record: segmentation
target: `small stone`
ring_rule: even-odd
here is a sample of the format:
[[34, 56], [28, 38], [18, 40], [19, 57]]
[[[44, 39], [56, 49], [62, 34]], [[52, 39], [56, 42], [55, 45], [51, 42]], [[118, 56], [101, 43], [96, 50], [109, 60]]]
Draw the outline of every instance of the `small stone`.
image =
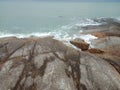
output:
[[89, 46], [90, 45], [83, 40], [78, 38], [77, 39], [71, 40], [70, 43], [81, 49], [83, 51], [88, 50]]

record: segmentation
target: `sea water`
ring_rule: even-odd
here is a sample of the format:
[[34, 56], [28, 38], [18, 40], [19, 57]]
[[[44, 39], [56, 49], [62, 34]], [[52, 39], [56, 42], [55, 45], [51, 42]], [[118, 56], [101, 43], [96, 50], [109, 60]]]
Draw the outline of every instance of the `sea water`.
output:
[[0, 1], [0, 37], [16, 36], [19, 37], [39, 36], [43, 36], [50, 35], [60, 38], [69, 39], [72, 37], [74, 37], [79, 33], [83, 31], [77, 26], [96, 25], [102, 24], [94, 21], [93, 20], [93, 19], [98, 18], [115, 18], [119, 20], [120, 20], [120, 3], [108, 3], [110, 2], [102, 3], [95, 3], [71, 2], [47, 2], [31, 1], [27, 2], [21, 1]]

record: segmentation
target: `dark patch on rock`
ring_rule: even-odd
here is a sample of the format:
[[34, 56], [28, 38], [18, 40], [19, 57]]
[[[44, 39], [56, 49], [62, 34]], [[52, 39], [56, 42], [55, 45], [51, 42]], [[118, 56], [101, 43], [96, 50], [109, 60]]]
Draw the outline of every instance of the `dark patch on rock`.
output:
[[87, 90], [87, 89], [85, 85], [81, 83], [80, 87], [82, 88], [79, 90]]
[[[55, 56], [64, 62], [66, 63], [64, 64], [66, 64], [68, 68], [66, 70], [65, 68], [66, 74], [70, 79], [71, 76], [74, 82], [74, 84], [77, 90], [80, 90], [80, 75], [81, 77], [80, 70], [80, 53], [77, 51], [71, 49], [71, 51], [68, 50], [68, 52], [66, 52], [65, 56], [64, 56], [66, 60], [65, 60], [61, 58], [55, 53], [53, 53]], [[69, 68], [70, 66], [71, 70], [69, 70]], [[74, 51], [74, 55], [73, 53]]]
[[106, 58], [103, 59], [105, 60], [114, 67], [117, 71], [117, 73], [118, 71], [120, 75], [120, 65], [116, 62]]
[[30, 87], [29, 87], [24, 90], [37, 90], [37, 86], [34, 82]]
[[54, 57], [49, 57], [51, 58], [46, 58], [44, 61], [43, 65], [40, 67], [39, 71], [39, 75], [42, 77], [43, 76], [48, 63], [54, 60]]

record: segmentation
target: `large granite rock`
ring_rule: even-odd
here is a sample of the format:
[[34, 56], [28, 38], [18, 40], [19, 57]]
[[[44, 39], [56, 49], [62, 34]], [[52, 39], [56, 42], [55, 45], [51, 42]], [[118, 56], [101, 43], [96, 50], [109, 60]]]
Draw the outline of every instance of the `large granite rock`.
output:
[[69, 46], [67, 46], [60, 41], [47, 37], [49, 38], [34, 38], [18, 39], [16, 38], [12, 39], [8, 38], [4, 39], [0, 39], [0, 90], [120, 90], [120, 72], [117, 70], [120, 70], [120, 64], [119, 66], [120, 61], [113, 61], [96, 56], [89, 53], [80, 51], [73, 48]]

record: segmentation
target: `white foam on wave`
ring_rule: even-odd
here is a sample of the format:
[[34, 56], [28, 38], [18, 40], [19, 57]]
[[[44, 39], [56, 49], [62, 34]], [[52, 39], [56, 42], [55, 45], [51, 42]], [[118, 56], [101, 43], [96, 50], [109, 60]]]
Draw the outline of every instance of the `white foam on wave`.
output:
[[20, 34], [16, 33], [16, 34], [9, 33], [5, 33], [1, 32], [3, 33], [0, 32], [0, 38], [8, 37], [12, 37], [23, 38], [36, 37], [45, 37], [52, 36], [55, 38], [53, 39], [62, 40], [66, 40], [67, 41], [71, 39], [71, 37], [67, 34], [69, 33], [65, 32], [64, 33], [59, 31], [57, 32], [52, 32], [40, 33], [36, 33], [38, 32], [34, 33], [24, 34]]
[[88, 18], [83, 20], [82, 20], [74, 25], [79, 26], [83, 26], [94, 25], [98, 25], [102, 24], [94, 21], [95, 20], [89, 19]]
[[88, 35], [81, 35], [78, 37], [84, 40], [84, 41], [90, 44], [91, 42], [91, 40], [96, 39], [98, 38], [90, 34], [86, 34]]
[[64, 42], [62, 43], [66, 43], [64, 44], [74, 47], [72, 48], [76, 48], [74, 45], [70, 44], [70, 42], [69, 41], [76, 38], [81, 38], [82, 39], [89, 44], [91, 45], [89, 46], [93, 48], [95, 46], [92, 46], [91, 41], [91, 40], [96, 39], [98, 38], [90, 34], [85, 35], [81, 34], [76, 35], [75, 33], [73, 36], [71, 36], [66, 32], [62, 33], [64, 32], [49, 32], [47, 33], [37, 33], [23, 34], [16, 34], [4, 33], [0, 33], [0, 38], [7, 37], [13, 37], [14, 36], [18, 38], [22, 38], [37, 37], [44, 37], [53, 36], [55, 40], [56, 39], [62, 41]]
[[78, 36], [76, 35], [74, 35], [74, 39], [77, 38], [79, 38], [83, 40], [90, 45], [91, 48], [95, 48], [94, 47], [91, 42], [92, 40], [97, 39], [98, 39], [98, 38], [90, 34], [85, 34], [87, 35], [82, 34]]
[[80, 36], [83, 40], [89, 44], [91, 48], [95, 48], [94, 47], [91, 42], [91, 40], [98, 39], [98, 38], [90, 34], [86, 34], [88, 35], [82, 35]]
[[[54, 37], [55, 39], [65, 41], [66, 44], [70, 45], [70, 42], [69, 41], [73, 39], [78, 38], [83, 39], [86, 43], [90, 44], [90, 47], [93, 48], [94, 48], [94, 47], [91, 42], [92, 40], [97, 39], [98, 39], [98, 38], [90, 34], [75, 34], [72, 36], [71, 36], [67, 33], [64, 32], [64, 36], [62, 31], [62, 34], [61, 32], [57, 33], [59, 32], [56, 33], [55, 31], [53, 35], [53, 33], [52, 34]], [[72, 46], [73, 48], [73, 45]]]
[[120, 17], [115, 18], [120, 22]]
[[14, 36], [18, 38], [22, 38], [35, 37], [42, 37], [53, 36], [54, 38], [55, 39], [67, 42], [69, 45], [69, 41], [75, 38], [80, 38], [84, 40], [85, 42], [89, 43], [92, 48], [93, 46], [91, 44], [91, 40], [96, 39], [98, 38], [94, 36], [89, 34], [85, 35], [79, 33], [82, 32], [81, 28], [79, 27], [90, 25], [99, 25], [101, 24], [93, 21], [95, 20], [89, 19], [83, 19], [83, 20], [81, 19], [80, 21], [76, 22], [66, 25], [64, 25], [55, 30], [51, 31], [52, 32], [48, 32], [42, 33], [38, 32], [26, 34], [20, 34], [18, 33], [14, 34], [10, 33], [0, 32], [0, 38], [6, 37], [10, 37]]
[[[2, 32], [0, 32], [0, 38], [6, 37], [10, 37], [14, 36], [18, 38], [27, 38], [32, 36], [35, 37], [33, 36], [38, 37], [43, 37], [50, 36], [54, 36], [54, 38], [61, 40], [67, 40], [65, 41], [70, 40], [74, 38], [78, 38], [76, 37], [84, 39], [85, 41], [89, 43], [90, 38], [91, 39], [95, 39], [97, 38], [91, 35], [83, 35], [79, 33], [83, 31], [82, 30], [74, 31], [74, 28], [72, 31], [72, 27], [77, 26], [75, 25], [80, 25], [80, 24], [72, 24], [74, 25], [69, 25], [61, 26], [61, 28], [60, 28], [55, 31], [42, 33], [37, 32], [33, 33], [23, 34], [15, 33], [17, 34]], [[87, 21], [89, 21], [93, 23], [93, 21], [89, 20]], [[84, 25], [89, 25], [87, 24], [89, 23], [85, 24]], [[73, 33], [73, 32], [77, 32], [78, 33]], [[81, 24], [82, 25], [84, 24]], [[77, 34], [79, 35], [76, 35]]]
[[0, 33], [0, 38], [9, 37], [13, 37], [14, 36], [18, 38], [27, 38], [32, 36], [39, 37], [43, 37], [50, 36], [50, 33], [36, 33], [24, 34], [17, 34], [19, 33], [15, 34], [9, 33], [2, 33], [4, 32]]
[[64, 25], [58, 28], [64, 31], [65, 30], [67, 32], [69, 32], [73, 30], [78, 30], [79, 32], [83, 32], [82, 31], [81, 27], [84, 27], [90, 25], [101, 25], [103, 23], [96, 22], [92, 19], [87, 18], [83, 19], [80, 19], [76, 20], [76, 18], [73, 22], [66, 25]]
[[58, 31], [60, 32], [51, 32], [50, 35], [54, 37], [54, 39], [60, 40], [63, 41], [68, 41], [72, 39], [72, 38], [67, 32], [63, 32], [65, 33]]

